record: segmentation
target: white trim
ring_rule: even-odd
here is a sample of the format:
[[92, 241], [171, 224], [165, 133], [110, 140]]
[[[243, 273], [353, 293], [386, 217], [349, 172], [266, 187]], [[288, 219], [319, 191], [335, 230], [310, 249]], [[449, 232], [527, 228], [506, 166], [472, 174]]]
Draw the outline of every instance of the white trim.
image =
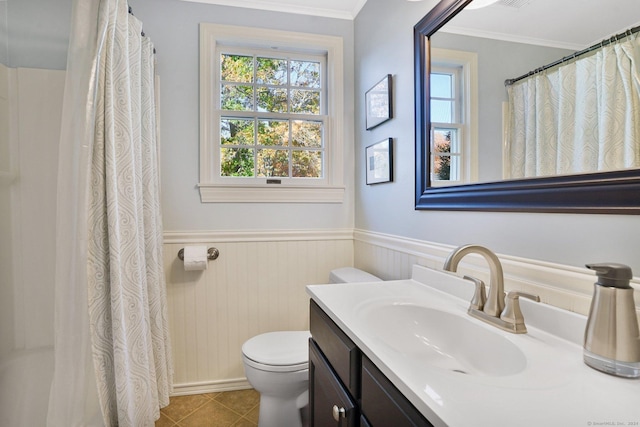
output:
[[[246, 202], [307, 203], [342, 203], [344, 198], [344, 88], [343, 41], [341, 37], [246, 27], [201, 23], [200, 28], [200, 181], [199, 185], [202, 202]], [[214, 172], [213, 150], [217, 149], [213, 135], [217, 130], [211, 119], [215, 111], [214, 94], [216, 89], [212, 85], [216, 82], [211, 77], [215, 69], [216, 58], [213, 54], [219, 44], [229, 44], [269, 48], [276, 46], [283, 49], [304, 49], [326, 53], [326, 89], [328, 93], [327, 116], [325, 135], [326, 146], [325, 151], [325, 185], [319, 185], [312, 180], [306, 185], [302, 182], [292, 185], [287, 183], [279, 184], [277, 189], [262, 184], [242, 185], [228, 185], [216, 183], [217, 179]]]
[[453, 246], [430, 242], [399, 236], [358, 229], [354, 229], [354, 240], [359, 241], [414, 256], [423, 258], [429, 261], [429, 266], [440, 264], [454, 248]]
[[442, 32], [466, 36], [485, 38], [510, 42], [541, 46], [564, 49], [576, 51], [584, 49], [585, 46], [581, 44], [562, 42], [553, 40], [542, 39], [523, 36], [512, 34], [489, 31], [477, 29], [453, 26], [448, 25], [438, 30]]
[[199, 185], [202, 202], [235, 203], [269, 202], [276, 203], [343, 203], [345, 187], [293, 187], [284, 185], [275, 187], [263, 187], [230, 185], [228, 186], [213, 184], [201, 184]]
[[234, 391], [247, 389], [251, 389], [252, 387], [246, 378], [236, 378], [236, 379], [212, 381], [196, 382], [188, 383], [174, 384], [171, 396], [182, 396], [215, 392]]
[[354, 240], [353, 229], [328, 229], [326, 230], [279, 230], [217, 231], [165, 231], [163, 235], [165, 244], [224, 242], [261, 242], [270, 241], [277, 242], [289, 241]]
[[[462, 107], [463, 119], [462, 135], [464, 171], [463, 172], [464, 183], [472, 183], [478, 181], [478, 62], [477, 53], [447, 49], [431, 48], [431, 63], [445, 67], [455, 65], [462, 67], [461, 76], [462, 81], [463, 103]], [[432, 186], [447, 186], [455, 183], [445, 181], [439, 185], [437, 181], [432, 181]]]
[[217, 5], [246, 8], [279, 12], [300, 14], [348, 20], [353, 20], [363, 6], [367, 0], [358, 0], [353, 9], [349, 10], [347, 9], [325, 8], [304, 6], [291, 2], [264, 1], [248, 0], [181, 0], [184, 1]]

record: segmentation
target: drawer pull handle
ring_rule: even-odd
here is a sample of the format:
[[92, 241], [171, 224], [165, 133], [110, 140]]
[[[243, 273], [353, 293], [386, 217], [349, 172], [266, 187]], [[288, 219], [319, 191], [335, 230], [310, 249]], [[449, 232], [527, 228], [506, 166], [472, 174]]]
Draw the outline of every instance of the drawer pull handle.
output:
[[343, 406], [339, 408], [336, 404], [333, 407], [333, 416], [334, 420], [339, 422], [342, 419], [346, 418], [346, 412]]

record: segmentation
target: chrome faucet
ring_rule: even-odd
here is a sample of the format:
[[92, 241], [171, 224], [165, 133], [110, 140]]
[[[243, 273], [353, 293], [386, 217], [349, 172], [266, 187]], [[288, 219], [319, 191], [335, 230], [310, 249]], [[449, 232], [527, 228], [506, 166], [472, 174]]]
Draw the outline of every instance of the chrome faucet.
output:
[[482, 255], [488, 263], [490, 270], [489, 294], [485, 297], [485, 285], [481, 280], [467, 276], [463, 277], [475, 283], [475, 293], [468, 311], [469, 315], [507, 331], [515, 333], [526, 333], [526, 328], [523, 316], [519, 306], [519, 297], [524, 297], [540, 302], [539, 296], [516, 291], [510, 292], [507, 297], [507, 302], [505, 307], [504, 279], [502, 266], [497, 256], [491, 250], [479, 245], [464, 245], [453, 250], [447, 258], [442, 269], [456, 273], [460, 259], [471, 253]]

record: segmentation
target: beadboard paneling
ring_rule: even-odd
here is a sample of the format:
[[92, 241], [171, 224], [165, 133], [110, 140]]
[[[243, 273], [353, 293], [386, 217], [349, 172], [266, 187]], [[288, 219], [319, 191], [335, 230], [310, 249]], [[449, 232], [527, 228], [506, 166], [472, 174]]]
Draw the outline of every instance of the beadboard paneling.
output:
[[[516, 257], [497, 253], [503, 266], [506, 291], [517, 290], [539, 295], [543, 303], [584, 315], [588, 314], [593, 293], [594, 273], [586, 269]], [[361, 230], [354, 230], [354, 241], [355, 266], [387, 280], [411, 278], [411, 266], [416, 264], [438, 269], [442, 268], [445, 259], [455, 247], [397, 236]], [[489, 269], [487, 263], [481, 256], [471, 255], [464, 258], [459, 266], [457, 274], [468, 274], [479, 278], [489, 284]], [[640, 280], [636, 277], [631, 283], [635, 290], [634, 296], [640, 319]]]
[[[191, 233], [165, 232], [164, 259], [166, 272], [170, 330], [173, 349], [175, 394], [228, 390], [247, 387], [241, 356], [241, 346], [248, 338], [264, 332], [282, 330], [308, 330], [308, 298], [304, 285], [315, 283], [326, 283], [331, 269], [353, 265], [353, 234], [351, 230], [326, 231], [278, 232], [211, 232]], [[205, 271], [184, 271], [183, 264], [177, 257], [177, 252], [187, 244], [205, 244], [219, 248], [220, 258], [209, 263]]]
[[[171, 334], [175, 371], [175, 394], [186, 394], [247, 388], [241, 357], [241, 346], [248, 338], [267, 331], [308, 329], [308, 298], [305, 292], [305, 284], [326, 283], [330, 269], [353, 265], [387, 280], [411, 278], [412, 265], [416, 264], [440, 269], [453, 247], [446, 245], [362, 230], [324, 231], [196, 232], [166, 232], [164, 245]], [[540, 295], [542, 303], [587, 315], [592, 294], [594, 275], [585, 269], [498, 254], [504, 269], [506, 290], [520, 290]], [[187, 244], [206, 244], [220, 249], [220, 257], [215, 261], [210, 261], [207, 270], [200, 272], [185, 272], [176, 252]], [[459, 274], [470, 274], [488, 282], [489, 269], [482, 257], [470, 255], [459, 265]], [[640, 304], [640, 283], [636, 277], [631, 283], [636, 290], [635, 301]]]

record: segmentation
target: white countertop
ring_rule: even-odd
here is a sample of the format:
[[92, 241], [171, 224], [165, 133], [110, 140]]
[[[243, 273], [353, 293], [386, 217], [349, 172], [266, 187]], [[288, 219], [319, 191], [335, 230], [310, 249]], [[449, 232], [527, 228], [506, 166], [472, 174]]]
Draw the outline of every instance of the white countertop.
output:
[[[640, 380], [615, 377], [595, 370], [585, 365], [582, 360], [582, 338], [587, 317], [523, 299], [521, 304], [528, 330], [528, 334], [511, 334], [466, 315], [474, 287], [471, 283], [449, 273], [415, 266], [412, 279], [395, 281], [307, 286], [307, 292], [428, 420], [437, 426], [546, 426], [640, 426]], [[467, 317], [470, 321], [498, 335], [502, 341], [507, 340], [521, 350], [526, 361], [516, 373], [491, 375], [461, 373], [435, 366], [381, 340], [362, 313], [381, 301], [417, 305]], [[394, 323], [393, 317], [383, 320]]]

